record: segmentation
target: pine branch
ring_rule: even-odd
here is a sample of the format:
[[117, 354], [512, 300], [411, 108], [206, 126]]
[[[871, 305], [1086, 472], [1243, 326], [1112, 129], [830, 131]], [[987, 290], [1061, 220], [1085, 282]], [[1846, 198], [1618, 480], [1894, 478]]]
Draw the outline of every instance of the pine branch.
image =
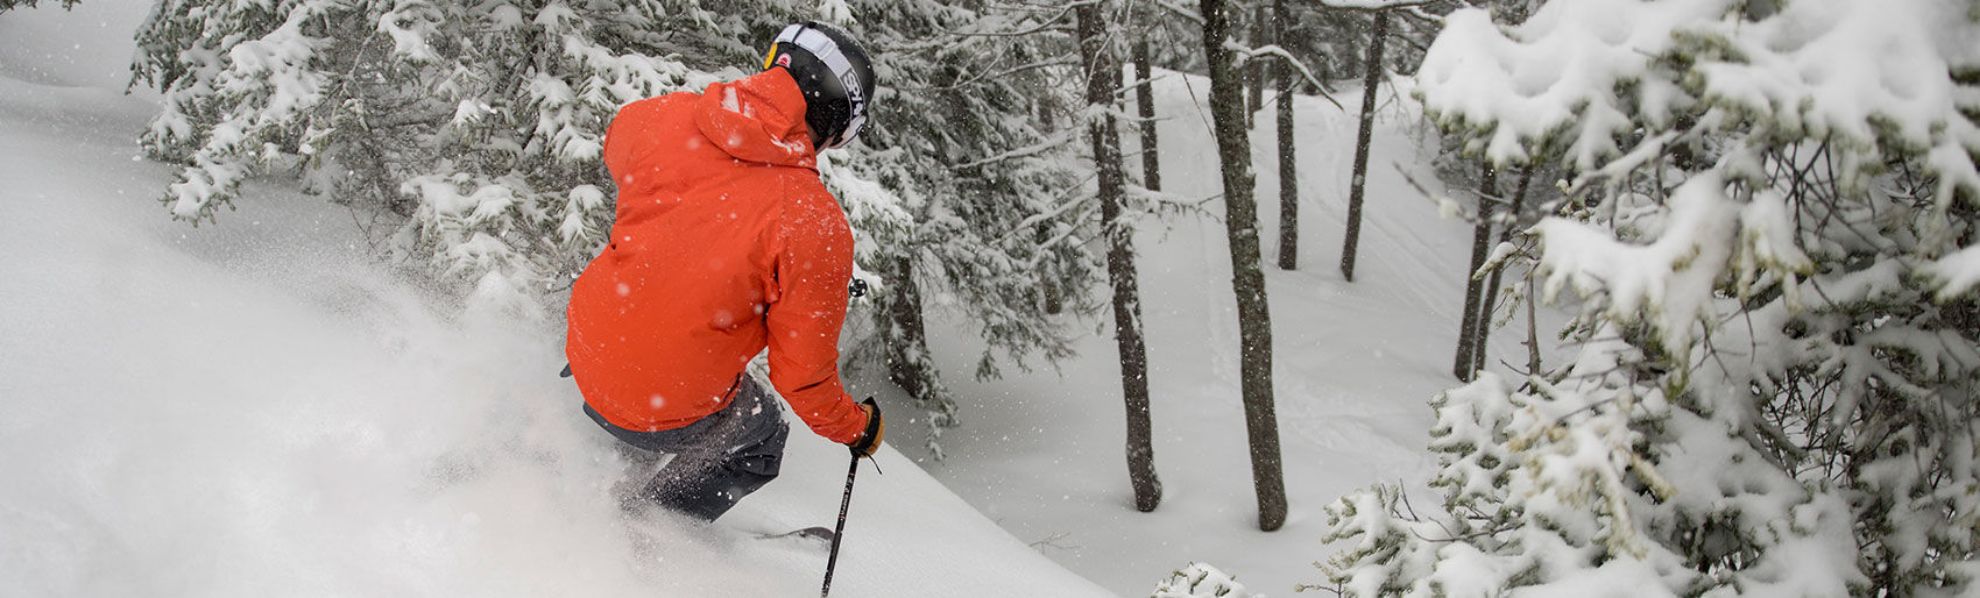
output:
[[1006, 160], [1035, 155], [1067, 144], [1078, 139], [1080, 131], [1071, 129], [1055, 137], [1034, 145], [1018, 148], [999, 154], [976, 160], [955, 165], [955, 169], [969, 169]]

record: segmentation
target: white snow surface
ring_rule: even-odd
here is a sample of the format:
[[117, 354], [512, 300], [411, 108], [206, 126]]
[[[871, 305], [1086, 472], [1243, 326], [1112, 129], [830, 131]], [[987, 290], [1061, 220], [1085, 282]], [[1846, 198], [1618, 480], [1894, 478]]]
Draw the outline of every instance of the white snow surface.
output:
[[[794, 434], [781, 478], [713, 527], [656, 516], [628, 522], [606, 494], [622, 470], [610, 439], [579, 413], [576, 388], [554, 375], [562, 363], [557, 324], [456, 317], [367, 257], [347, 213], [279, 186], [260, 185], [215, 227], [173, 223], [160, 203], [172, 168], [140, 160], [134, 138], [156, 106], [149, 97], [121, 95], [132, 37], [147, 3], [108, 1], [0, 14], [0, 136], [0, 253], [6, 256], [0, 292], [0, 503], [0, 596], [793, 596], [815, 592], [826, 560], [822, 547], [750, 538], [751, 533], [833, 523], [846, 464], [844, 449], [804, 433]], [[886, 474], [863, 468], [833, 591], [836, 596], [1086, 596], [1106, 593], [1017, 542], [897, 453], [887, 449], [878, 459]]]

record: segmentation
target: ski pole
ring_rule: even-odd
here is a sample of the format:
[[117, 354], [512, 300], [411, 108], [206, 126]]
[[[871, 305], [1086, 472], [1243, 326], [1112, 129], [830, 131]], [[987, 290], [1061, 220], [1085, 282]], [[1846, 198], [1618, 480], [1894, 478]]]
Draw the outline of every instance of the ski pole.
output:
[[839, 551], [843, 537], [850, 502], [858, 469], [860, 455], [855, 452], [852, 456], [840, 510], [833, 537], [827, 566], [821, 591], [821, 598], [828, 597]]

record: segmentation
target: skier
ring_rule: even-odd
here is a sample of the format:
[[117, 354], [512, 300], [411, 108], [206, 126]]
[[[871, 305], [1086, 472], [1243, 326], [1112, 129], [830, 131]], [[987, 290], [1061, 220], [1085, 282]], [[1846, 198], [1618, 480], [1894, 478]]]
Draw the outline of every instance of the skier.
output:
[[615, 220], [607, 248], [588, 265], [573, 286], [568, 312], [567, 358], [591, 419], [621, 442], [634, 461], [652, 467], [664, 453], [676, 456], [648, 480], [639, 475], [621, 497], [629, 508], [649, 502], [710, 522], [777, 476], [788, 432], [777, 402], [743, 371], [748, 361], [768, 346], [770, 382], [814, 433], [850, 447], [855, 456], [871, 456], [884, 439], [883, 419], [875, 402], [854, 403], [839, 381], [837, 345], [852, 271], [853, 239], [845, 216], [816, 171], [816, 151], [845, 146], [862, 130], [877, 82], [867, 55], [844, 31], [808, 21], [787, 27], [774, 39], [759, 74], [712, 85], [700, 94], [683, 91], [623, 106], [607, 129], [602, 155], [618, 191]]

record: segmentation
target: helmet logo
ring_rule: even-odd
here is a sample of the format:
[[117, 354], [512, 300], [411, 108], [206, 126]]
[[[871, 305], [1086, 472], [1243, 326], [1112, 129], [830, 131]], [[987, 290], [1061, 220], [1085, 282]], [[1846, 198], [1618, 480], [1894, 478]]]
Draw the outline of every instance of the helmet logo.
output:
[[847, 95], [853, 102], [858, 103], [864, 101], [863, 91], [857, 74], [849, 69], [837, 74], [843, 87], [846, 91]]
[[789, 54], [781, 54], [776, 57], [775, 62], [776, 65], [788, 68], [790, 67], [791, 60]]

